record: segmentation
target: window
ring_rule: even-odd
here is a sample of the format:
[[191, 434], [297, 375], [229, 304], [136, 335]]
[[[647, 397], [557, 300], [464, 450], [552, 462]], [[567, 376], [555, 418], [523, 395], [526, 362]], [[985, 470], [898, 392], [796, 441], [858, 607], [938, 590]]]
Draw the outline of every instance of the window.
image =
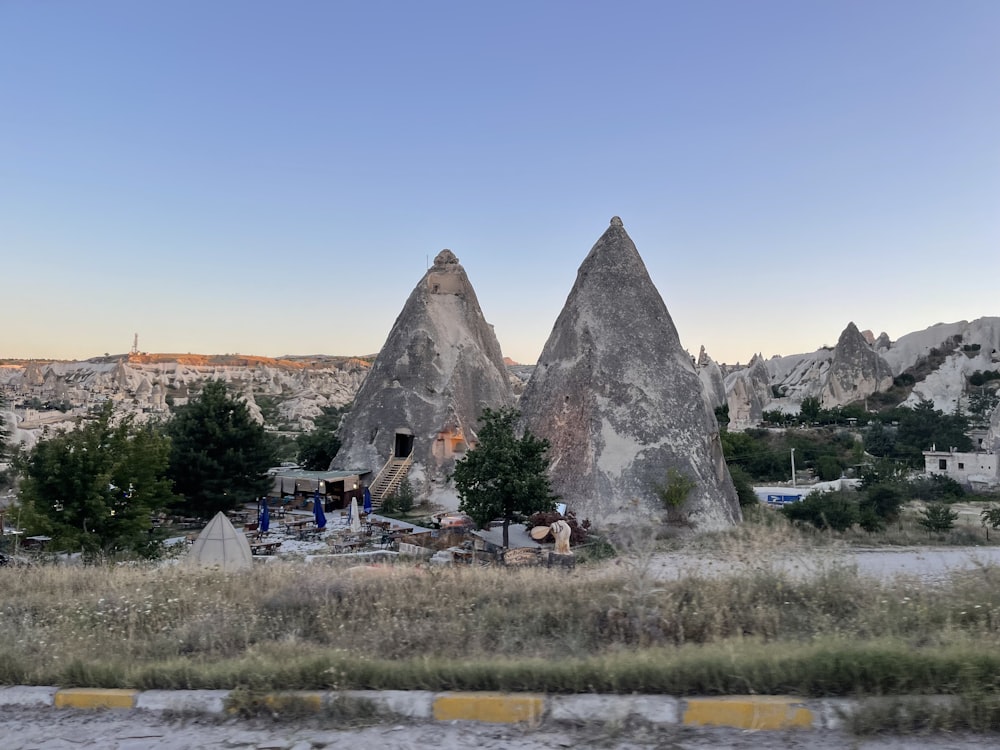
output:
[[958, 464], [958, 468], [959, 470], [963, 470], [964, 468], [964, 464], [963, 462], [959, 462]]
[[938, 468], [943, 471], [947, 470], [947, 460], [945, 459], [939, 459], [938, 462]]

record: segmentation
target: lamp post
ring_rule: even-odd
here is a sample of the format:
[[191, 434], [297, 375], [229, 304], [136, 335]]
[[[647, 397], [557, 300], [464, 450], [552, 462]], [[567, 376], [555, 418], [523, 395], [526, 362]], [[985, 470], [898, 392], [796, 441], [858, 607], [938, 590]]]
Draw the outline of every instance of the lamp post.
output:
[[794, 457], [795, 449], [793, 446], [791, 449], [791, 472], [792, 488], [796, 487], [796, 479], [795, 464]]

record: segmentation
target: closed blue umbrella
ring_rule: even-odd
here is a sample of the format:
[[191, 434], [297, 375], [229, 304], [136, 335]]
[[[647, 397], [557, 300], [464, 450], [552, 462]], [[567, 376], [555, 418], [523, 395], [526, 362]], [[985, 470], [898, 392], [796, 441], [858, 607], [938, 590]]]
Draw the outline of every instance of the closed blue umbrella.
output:
[[262, 534], [268, 532], [269, 528], [269, 513], [267, 497], [263, 497], [261, 511], [259, 518], [259, 530]]
[[365, 514], [372, 514], [372, 500], [370, 492], [368, 487], [365, 487], [363, 495], [363, 510]]
[[314, 492], [314, 501], [313, 499], [314, 506], [315, 522], [318, 529], [324, 529], [327, 523], [323, 508], [323, 504], [318, 489]]

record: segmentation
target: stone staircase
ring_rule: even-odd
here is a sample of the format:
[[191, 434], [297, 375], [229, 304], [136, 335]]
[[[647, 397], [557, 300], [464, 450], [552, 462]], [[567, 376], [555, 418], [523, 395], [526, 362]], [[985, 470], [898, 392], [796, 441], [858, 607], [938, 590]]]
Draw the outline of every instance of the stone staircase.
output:
[[393, 494], [398, 488], [400, 483], [408, 474], [413, 462], [413, 452], [403, 458], [391, 456], [370, 485], [369, 490], [371, 495], [373, 510], [379, 510], [385, 498]]

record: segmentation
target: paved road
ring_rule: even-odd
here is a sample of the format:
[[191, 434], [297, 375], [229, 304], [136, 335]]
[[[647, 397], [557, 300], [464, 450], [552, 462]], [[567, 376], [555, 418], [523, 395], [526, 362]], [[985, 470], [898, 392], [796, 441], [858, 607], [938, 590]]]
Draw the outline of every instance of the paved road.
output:
[[563, 728], [548, 726], [533, 730], [499, 725], [413, 722], [357, 727], [332, 727], [313, 717], [302, 723], [280, 723], [208, 718], [173, 718], [142, 711], [90, 711], [75, 709], [9, 707], [0, 711], [0, 746], [4, 750], [189, 750], [196, 749], [313, 750], [321, 749], [434, 750], [511, 750], [585, 748], [633, 750], [830, 750], [965, 750], [1000, 747], [1000, 736], [936, 735], [931, 736], [860, 739], [837, 732], [812, 730], [761, 732], [689, 727], [597, 726]]

